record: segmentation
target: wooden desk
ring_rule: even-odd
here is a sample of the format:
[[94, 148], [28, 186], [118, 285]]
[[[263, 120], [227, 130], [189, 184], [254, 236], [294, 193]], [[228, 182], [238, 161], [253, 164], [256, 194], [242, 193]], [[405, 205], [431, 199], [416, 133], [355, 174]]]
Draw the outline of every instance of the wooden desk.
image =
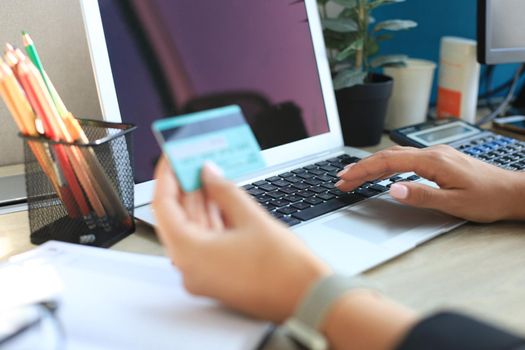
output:
[[[468, 224], [426, 243], [411, 251], [366, 273], [370, 279], [382, 286], [384, 292], [394, 298], [422, 312], [430, 312], [437, 309], [448, 308], [460, 309], [498, 323], [525, 336], [525, 223], [508, 223], [486, 225]], [[31, 249], [27, 216], [24, 211], [0, 216], [0, 260]], [[162, 255], [163, 251], [151, 227], [138, 222], [137, 232], [115, 245], [112, 249], [124, 251], [158, 255]], [[373, 151], [393, 144], [385, 137], [380, 145], [366, 150]]]

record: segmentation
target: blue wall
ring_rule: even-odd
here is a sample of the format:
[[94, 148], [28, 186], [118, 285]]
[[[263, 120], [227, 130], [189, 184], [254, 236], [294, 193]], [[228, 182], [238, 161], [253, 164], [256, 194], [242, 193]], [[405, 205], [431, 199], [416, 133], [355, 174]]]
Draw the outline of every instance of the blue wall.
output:
[[[418, 22], [418, 27], [408, 31], [394, 33], [394, 39], [381, 43], [381, 54], [406, 54], [413, 58], [421, 58], [439, 62], [439, 48], [441, 36], [458, 36], [476, 39], [476, 0], [408, 0], [403, 3], [386, 5], [376, 10], [372, 15], [377, 21], [388, 19], [410, 19]], [[501, 65], [496, 68], [494, 78], [494, 86], [511, 78], [517, 65]], [[437, 82], [437, 74], [436, 73], [432, 99], [434, 102]], [[482, 74], [486, 67], [482, 66]], [[485, 88], [481, 88], [482, 93]]]

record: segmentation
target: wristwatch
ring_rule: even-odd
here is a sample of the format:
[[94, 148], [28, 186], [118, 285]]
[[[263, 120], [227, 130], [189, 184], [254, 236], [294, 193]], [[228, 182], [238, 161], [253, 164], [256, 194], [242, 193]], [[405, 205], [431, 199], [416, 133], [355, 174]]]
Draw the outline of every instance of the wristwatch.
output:
[[351, 277], [339, 274], [334, 274], [322, 278], [318, 281], [309, 289], [292, 316], [281, 326], [282, 332], [299, 344], [305, 349], [312, 350], [326, 350], [330, 348], [328, 342], [319, 329], [324, 321], [331, 306], [335, 302], [343, 295], [351, 290], [358, 289], [377, 289], [360, 277]]

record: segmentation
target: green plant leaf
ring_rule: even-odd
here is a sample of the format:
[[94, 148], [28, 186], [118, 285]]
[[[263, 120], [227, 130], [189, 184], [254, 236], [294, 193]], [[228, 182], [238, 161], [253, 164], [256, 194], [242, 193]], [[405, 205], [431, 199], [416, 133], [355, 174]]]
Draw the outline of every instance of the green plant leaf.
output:
[[331, 18], [329, 19], [323, 19], [322, 22], [324, 28], [337, 32], [341, 33], [345, 33], [354, 32], [358, 30], [358, 26], [356, 22], [351, 19], [345, 18], [346, 19], [340, 18]]
[[362, 71], [358, 71], [347, 69], [342, 71], [337, 74], [333, 81], [334, 87], [335, 90], [339, 90], [344, 88], [353, 86], [358, 84], [362, 84], [368, 73]]
[[408, 56], [404, 55], [383, 55], [385, 56], [381, 56], [377, 57], [370, 61], [370, 66], [374, 68], [388, 66], [402, 66], [406, 65], [406, 61], [408, 60]]
[[387, 30], [394, 31], [407, 30], [411, 28], [417, 27], [417, 23], [413, 21], [409, 20], [387, 20], [385, 21], [380, 22], [374, 27], [374, 31]]
[[377, 41], [377, 40], [372, 37], [369, 37], [367, 43], [367, 54], [368, 56], [372, 56], [378, 53], [379, 51], [379, 45]]
[[371, 10], [384, 5], [390, 4], [401, 3], [405, 1], [406, 0], [373, 0], [375, 1], [371, 1], [368, 6], [369, 10]]
[[352, 55], [355, 51], [360, 50], [363, 48], [363, 38], [360, 38], [356, 40], [350, 45], [336, 55], [336, 60], [338, 61], [342, 61], [346, 59]]
[[358, 4], [358, 1], [356, 0], [332, 0], [333, 2], [338, 4], [342, 6], [347, 9], [351, 9], [355, 8]]

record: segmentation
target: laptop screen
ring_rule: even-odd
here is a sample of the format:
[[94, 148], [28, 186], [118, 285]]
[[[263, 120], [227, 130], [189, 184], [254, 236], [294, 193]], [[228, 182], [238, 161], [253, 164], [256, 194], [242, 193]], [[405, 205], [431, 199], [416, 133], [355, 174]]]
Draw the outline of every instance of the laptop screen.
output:
[[329, 128], [305, 5], [303, 1], [288, 0], [149, 0], [98, 0], [110, 62], [122, 121], [138, 125], [134, 140], [136, 183], [150, 180], [160, 151], [150, 130], [151, 123], [156, 119], [234, 104], [240, 106], [262, 149], [267, 149], [328, 132]]

